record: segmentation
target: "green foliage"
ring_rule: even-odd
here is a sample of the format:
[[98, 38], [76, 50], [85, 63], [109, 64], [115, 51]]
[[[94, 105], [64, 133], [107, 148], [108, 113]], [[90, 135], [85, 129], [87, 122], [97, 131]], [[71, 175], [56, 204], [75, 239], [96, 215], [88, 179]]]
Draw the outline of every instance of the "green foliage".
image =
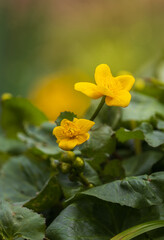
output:
[[0, 235], [2, 240], [20, 239], [18, 238], [21, 237], [24, 239], [33, 240], [33, 239], [38, 240], [40, 240], [44, 238], [45, 232], [45, 222], [44, 218], [30, 210], [26, 208], [20, 206], [16, 206], [2, 201], [0, 204]]
[[11, 97], [10, 99], [2, 100], [2, 108], [1, 123], [2, 127], [7, 135], [10, 137], [12, 137], [16, 136], [17, 132], [22, 131], [24, 128], [24, 124], [27, 122], [31, 124], [38, 125], [47, 120], [47, 119], [44, 114], [35, 107], [26, 99], [19, 97]]
[[129, 240], [135, 237], [151, 230], [153, 230], [159, 228], [164, 227], [164, 220], [160, 220], [158, 221], [154, 221], [141, 224], [131, 228], [119, 234], [110, 240]]
[[149, 96], [145, 96], [145, 95], [139, 93], [133, 92], [132, 96], [132, 100], [129, 106], [126, 108], [122, 110], [122, 120], [124, 121], [128, 121], [132, 120], [141, 122], [142, 121], [148, 121], [153, 117], [157, 115], [157, 114], [163, 117], [164, 117], [164, 105], [162, 104], [157, 100], [156, 99]]
[[[117, 204], [113, 204], [103, 201], [96, 199], [86, 197], [78, 201], [77, 201], [69, 205], [51, 224], [48, 228], [46, 232], [46, 236], [51, 240], [56, 239], [69, 239], [73, 240], [79, 238], [84, 240], [91, 239], [99, 240], [120, 239], [123, 239], [116, 236], [119, 232], [121, 232], [130, 227], [130, 229], [126, 230], [127, 234], [127, 238], [122, 238], [125, 240], [131, 239], [136, 236], [156, 228], [163, 227], [164, 223], [164, 220], [161, 219], [162, 217], [158, 210], [153, 207], [149, 213], [142, 210], [138, 210], [126, 207], [123, 207]], [[119, 235], [121, 237], [125, 237], [124, 232]], [[146, 235], [140, 237], [139, 240], [143, 240]], [[153, 222], [146, 222], [150, 218]], [[138, 225], [133, 228], [131, 229], [133, 225]], [[163, 234], [160, 236], [164, 236]]]
[[107, 126], [108, 125], [103, 125], [90, 132], [90, 139], [80, 147], [81, 152], [84, 157], [92, 160], [91, 164], [97, 169], [98, 169], [100, 164], [112, 153], [115, 151], [115, 144], [116, 146], [115, 140], [112, 136], [114, 133], [111, 127]]
[[[160, 172], [158, 173], [154, 173], [150, 176], [146, 175], [135, 177], [128, 177], [122, 180], [119, 180], [104, 184], [100, 186], [95, 187], [78, 194], [77, 197], [79, 197], [85, 195], [90, 196], [106, 201], [114, 203], [118, 203], [122, 206], [126, 206], [134, 208], [142, 208], [151, 206], [155, 205], [159, 205], [164, 202], [164, 172]], [[158, 194], [160, 191], [160, 195]]]
[[55, 122], [56, 122], [57, 125], [61, 125], [60, 124], [63, 119], [67, 119], [71, 121], [75, 118], [78, 117], [72, 112], [67, 111], [60, 113], [60, 114]]
[[152, 151], [146, 151], [135, 156], [129, 157], [131, 158], [124, 159], [122, 164], [125, 171], [126, 176], [132, 176], [141, 175], [145, 173], [150, 173], [152, 169], [152, 166], [156, 163], [162, 159], [164, 153], [155, 151], [150, 150]]

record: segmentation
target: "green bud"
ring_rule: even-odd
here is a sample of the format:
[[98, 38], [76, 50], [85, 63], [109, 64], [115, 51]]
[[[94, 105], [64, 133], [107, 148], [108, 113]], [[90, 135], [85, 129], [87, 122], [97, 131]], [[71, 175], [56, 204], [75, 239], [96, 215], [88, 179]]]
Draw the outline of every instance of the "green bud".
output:
[[72, 163], [73, 159], [74, 161], [75, 156], [74, 152], [70, 151], [66, 151], [62, 153], [61, 158], [62, 162], [71, 163]]
[[78, 157], [76, 157], [75, 161], [73, 163], [73, 167], [79, 170], [83, 169], [84, 167], [84, 160], [82, 158]]
[[89, 188], [93, 188], [94, 186], [91, 182], [88, 186]]
[[68, 163], [62, 162], [61, 165], [61, 169], [62, 173], [67, 174], [65, 173], [69, 173], [71, 169], [71, 165]]

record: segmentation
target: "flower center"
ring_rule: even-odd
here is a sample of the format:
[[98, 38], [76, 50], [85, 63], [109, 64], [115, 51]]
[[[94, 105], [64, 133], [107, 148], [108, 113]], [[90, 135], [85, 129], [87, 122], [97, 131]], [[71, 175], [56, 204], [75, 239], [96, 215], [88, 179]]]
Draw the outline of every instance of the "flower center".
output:
[[65, 127], [64, 132], [64, 133], [66, 136], [66, 137], [70, 138], [74, 138], [75, 137], [79, 134], [79, 130], [75, 125], [75, 124], [71, 122], [67, 122], [64, 127]]
[[120, 82], [115, 80], [116, 79], [110, 79], [110, 81], [108, 81], [105, 87], [105, 92], [106, 92], [105, 96], [106, 95], [113, 98], [114, 97], [118, 94], [118, 92], [122, 90], [122, 86]]

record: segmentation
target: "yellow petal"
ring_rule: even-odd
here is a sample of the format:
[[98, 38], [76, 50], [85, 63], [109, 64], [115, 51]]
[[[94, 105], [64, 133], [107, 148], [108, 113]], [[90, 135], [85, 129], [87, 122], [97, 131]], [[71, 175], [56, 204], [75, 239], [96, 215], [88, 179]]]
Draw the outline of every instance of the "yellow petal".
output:
[[60, 124], [60, 125], [64, 127], [66, 125], [70, 123], [70, 122], [72, 122], [67, 119], [63, 119]]
[[95, 80], [98, 86], [103, 87], [105, 87], [105, 89], [108, 85], [110, 80], [113, 78], [109, 67], [107, 64], [101, 64], [99, 65], [98, 65], [95, 71]]
[[57, 139], [61, 139], [65, 138], [64, 132], [64, 128], [60, 126], [58, 126], [54, 128], [53, 131], [53, 135], [55, 135]]
[[95, 123], [95, 122], [85, 119], [80, 119], [74, 118], [74, 122], [76, 126], [80, 129], [80, 134], [87, 133]]
[[76, 137], [78, 144], [79, 145], [83, 143], [88, 140], [90, 136], [89, 133], [84, 133], [86, 134], [81, 134]]
[[99, 90], [98, 86], [94, 85], [96, 84], [85, 82], [78, 82], [80, 83], [76, 83], [74, 87], [75, 89], [75, 90], [79, 91], [92, 98], [95, 99], [99, 98], [103, 96], [102, 93], [99, 92]]
[[78, 143], [78, 140], [76, 139], [70, 139], [66, 138], [68, 139], [62, 139], [59, 143], [59, 147], [64, 150], [68, 151], [73, 149]]
[[125, 90], [130, 91], [135, 81], [134, 77], [130, 75], [121, 75], [123, 76], [119, 76], [114, 78], [115, 80], [120, 82], [122, 86], [122, 89]]
[[127, 107], [129, 104], [131, 99], [131, 95], [128, 91], [122, 90], [124, 91], [121, 91], [113, 98], [107, 96], [105, 100], [106, 104], [109, 106], [114, 106]]

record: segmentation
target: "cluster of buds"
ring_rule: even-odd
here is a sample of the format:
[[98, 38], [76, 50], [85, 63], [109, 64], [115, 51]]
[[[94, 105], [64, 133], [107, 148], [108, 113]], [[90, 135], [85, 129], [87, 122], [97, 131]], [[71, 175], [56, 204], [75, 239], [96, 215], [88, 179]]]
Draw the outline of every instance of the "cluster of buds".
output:
[[61, 163], [60, 167], [62, 172], [63, 173], [65, 174], [70, 173], [70, 175], [77, 173], [83, 172], [84, 168], [84, 160], [82, 158], [78, 157], [76, 157], [76, 155], [71, 151], [67, 151], [63, 153], [61, 157]]
[[83, 171], [84, 173], [84, 168], [85, 164], [83, 159], [81, 157], [77, 156], [71, 151], [67, 151], [62, 154], [61, 159], [60, 168], [63, 174], [69, 174], [69, 177], [70, 181], [79, 181], [84, 185], [88, 187], [93, 187], [93, 184], [89, 183], [85, 176], [84, 177]]

